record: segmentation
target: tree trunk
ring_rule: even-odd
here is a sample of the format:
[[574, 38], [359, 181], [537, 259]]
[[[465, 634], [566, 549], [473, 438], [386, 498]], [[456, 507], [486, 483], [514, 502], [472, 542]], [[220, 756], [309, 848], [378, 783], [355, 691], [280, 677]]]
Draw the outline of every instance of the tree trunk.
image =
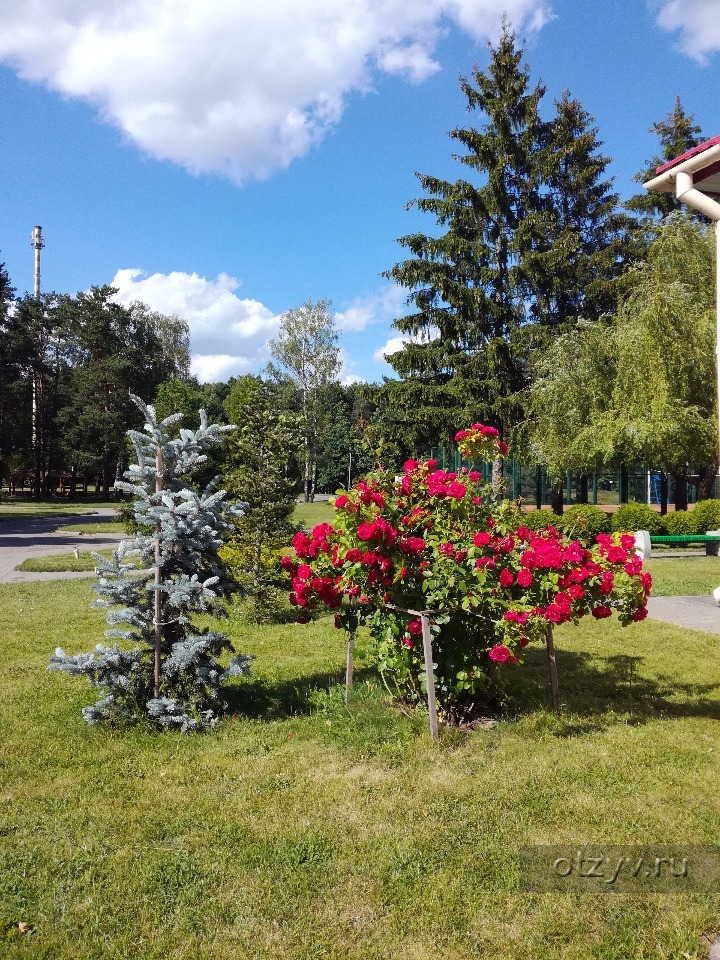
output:
[[675, 495], [674, 499], [676, 512], [680, 510], [687, 511], [688, 503], [687, 478], [684, 474], [673, 474], [675, 485]]
[[583, 504], [588, 504], [588, 476], [585, 474], [581, 474], [579, 478], [577, 498], [577, 502]]
[[621, 505], [629, 503], [629, 481], [627, 467], [625, 464], [621, 464], [620, 469], [620, 481], [619, 500]]
[[559, 516], [562, 516], [564, 511], [564, 485], [561, 483], [553, 485], [550, 499], [552, 511]]
[[101, 500], [104, 502], [109, 501], [109, 494], [110, 482], [109, 477], [110, 473], [109, 450], [106, 445], [103, 454], [102, 483], [102, 489]]
[[668, 480], [666, 472], [662, 472], [660, 475], [660, 513], [663, 517], [667, 514], [668, 502]]
[[714, 487], [718, 469], [718, 463], [716, 459], [707, 464], [700, 475], [697, 487], [697, 499], [701, 500], [713, 498], [715, 492]]
[[[161, 660], [163, 633], [162, 598], [160, 588], [162, 584], [162, 570], [160, 537], [161, 533], [161, 526], [158, 522], [155, 529], [155, 560], [154, 581], [155, 585], [154, 608], [154, 623], [155, 635], [154, 658], [154, 697], [159, 699], [160, 695]], [[162, 447], [158, 440], [158, 447], [156, 455], [156, 494], [163, 490], [163, 456]]]

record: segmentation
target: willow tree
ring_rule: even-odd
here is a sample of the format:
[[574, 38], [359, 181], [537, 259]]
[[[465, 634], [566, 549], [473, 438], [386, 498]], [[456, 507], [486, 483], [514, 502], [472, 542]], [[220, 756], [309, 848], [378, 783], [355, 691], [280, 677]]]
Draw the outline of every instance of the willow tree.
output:
[[683, 491], [690, 471], [699, 470], [698, 497], [709, 497], [718, 466], [717, 397], [715, 357], [715, 239], [711, 229], [681, 214], [672, 214], [658, 231], [644, 263], [632, 270], [630, 294], [618, 310], [611, 326], [586, 324], [563, 336], [534, 362], [534, 382], [529, 394], [526, 449], [558, 479], [568, 469], [592, 470], [600, 466], [641, 461], [675, 477], [676, 507], [683, 506]]

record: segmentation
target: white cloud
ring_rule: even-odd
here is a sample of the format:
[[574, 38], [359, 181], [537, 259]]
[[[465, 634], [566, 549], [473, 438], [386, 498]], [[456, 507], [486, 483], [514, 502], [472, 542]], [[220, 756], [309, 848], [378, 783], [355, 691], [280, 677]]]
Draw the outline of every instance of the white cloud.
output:
[[222, 381], [233, 375], [241, 375], [256, 369], [269, 359], [266, 343], [277, 331], [281, 319], [257, 300], [239, 298], [235, 292], [241, 284], [238, 280], [225, 274], [209, 280], [196, 274], [178, 273], [147, 275], [136, 269], [124, 269], [117, 272], [111, 284], [119, 290], [115, 300], [126, 305], [135, 300], [143, 301], [154, 310], [167, 314], [176, 314], [188, 322], [190, 330], [191, 370], [203, 382]]
[[386, 357], [401, 351], [407, 342], [412, 342], [408, 339], [399, 336], [388, 339], [386, 343], [381, 347], [374, 351], [373, 355], [373, 359], [379, 362], [384, 362]]
[[670, 32], [680, 31], [679, 48], [686, 54], [702, 63], [707, 63], [707, 55], [720, 50], [720, 12], [718, 0], [654, 0], [654, 5], [660, 7], [657, 19], [659, 25]]
[[373, 354], [373, 359], [378, 362], [386, 362], [386, 357], [390, 356], [404, 349], [405, 345], [409, 343], [427, 343], [439, 336], [439, 330], [433, 326], [428, 331], [417, 335], [406, 336], [402, 335], [389, 338], [383, 346], [375, 350]]
[[343, 332], [359, 332], [374, 324], [391, 321], [405, 313], [405, 300], [408, 292], [398, 285], [392, 284], [383, 289], [380, 293], [357, 298], [343, 311], [336, 312], [334, 318], [337, 329]]
[[248, 177], [263, 177], [301, 157], [340, 120], [349, 91], [370, 89], [376, 72], [399, 73], [418, 83], [440, 68], [433, 55], [439, 38], [451, 23], [479, 40], [497, 37], [503, 12], [521, 33], [539, 29], [551, 18], [549, 0], [271, 0], [265, 3], [249, 0], [177, 0], [155, 3], [133, 0], [98, 3], [94, 0], [25, 0], [4, 5], [0, 47], [0, 60], [12, 66], [20, 76], [95, 105], [103, 118], [119, 128], [148, 155], [178, 163], [191, 171], [219, 173], [239, 182]]

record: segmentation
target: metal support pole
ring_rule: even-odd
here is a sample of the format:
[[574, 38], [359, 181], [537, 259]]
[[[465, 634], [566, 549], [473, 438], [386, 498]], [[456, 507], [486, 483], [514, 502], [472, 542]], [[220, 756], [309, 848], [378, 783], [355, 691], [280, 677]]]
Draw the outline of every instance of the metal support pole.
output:
[[550, 682], [553, 711], [557, 713], [560, 711], [559, 689], [555, 649], [553, 639], [553, 631], [552, 624], [548, 623], [546, 633], [546, 639], [549, 675]]

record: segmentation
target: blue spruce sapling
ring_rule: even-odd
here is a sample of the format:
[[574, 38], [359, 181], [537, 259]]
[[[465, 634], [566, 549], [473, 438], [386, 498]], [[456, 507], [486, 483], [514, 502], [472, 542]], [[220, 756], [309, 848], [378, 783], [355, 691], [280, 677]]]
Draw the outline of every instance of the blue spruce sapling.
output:
[[[106, 638], [139, 643], [134, 649], [98, 644], [94, 652], [69, 656], [58, 647], [48, 667], [87, 677], [103, 694], [98, 702], [82, 709], [87, 723], [116, 719], [149, 719], [162, 727], [188, 731], [215, 724], [225, 706], [220, 685], [230, 676], [248, 675], [252, 657], [239, 654], [222, 670], [218, 656], [233, 649], [225, 633], [192, 626], [192, 614], [225, 615], [225, 602], [234, 586], [218, 554], [226, 528], [225, 516], [241, 513], [243, 504], [232, 508], [224, 502], [225, 490], [216, 490], [218, 477], [201, 493], [185, 481], [188, 474], [207, 459], [205, 450], [221, 441], [223, 433], [235, 428], [208, 424], [203, 410], [198, 431], [182, 429], [174, 440], [166, 430], [182, 418], [178, 413], [158, 422], [154, 408], [133, 397], [146, 419], [145, 432], [127, 431], [138, 458], [115, 487], [132, 494], [138, 533], [132, 541], [121, 543], [110, 561], [96, 554], [98, 582], [94, 587], [99, 596], [93, 605], [107, 610]], [[139, 574], [134, 564], [125, 562], [125, 557], [139, 556], [149, 572]]]

